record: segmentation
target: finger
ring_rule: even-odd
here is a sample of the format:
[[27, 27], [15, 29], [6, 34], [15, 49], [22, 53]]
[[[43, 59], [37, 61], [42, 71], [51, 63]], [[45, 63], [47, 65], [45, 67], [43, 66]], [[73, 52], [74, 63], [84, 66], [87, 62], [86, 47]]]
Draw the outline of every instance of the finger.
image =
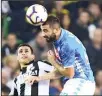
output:
[[32, 86], [35, 80], [33, 80], [30, 82], [30, 83]]

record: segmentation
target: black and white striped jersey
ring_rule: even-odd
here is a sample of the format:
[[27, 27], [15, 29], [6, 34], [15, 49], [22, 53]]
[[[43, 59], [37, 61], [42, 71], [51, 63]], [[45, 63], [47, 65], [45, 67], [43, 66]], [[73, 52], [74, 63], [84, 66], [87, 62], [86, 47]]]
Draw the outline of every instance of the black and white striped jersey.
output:
[[50, 80], [46, 80], [35, 83], [33, 83], [33, 85], [28, 84], [24, 83], [24, 77], [27, 75], [40, 76], [44, 74], [53, 70], [54, 68], [53, 66], [46, 62], [40, 61], [34, 62], [36, 61], [32, 61], [27, 67], [22, 69], [21, 72], [18, 77], [14, 79], [14, 85], [9, 95], [19, 96], [17, 95], [22, 96], [28, 95], [32, 96], [45, 95], [49, 95], [49, 86]]

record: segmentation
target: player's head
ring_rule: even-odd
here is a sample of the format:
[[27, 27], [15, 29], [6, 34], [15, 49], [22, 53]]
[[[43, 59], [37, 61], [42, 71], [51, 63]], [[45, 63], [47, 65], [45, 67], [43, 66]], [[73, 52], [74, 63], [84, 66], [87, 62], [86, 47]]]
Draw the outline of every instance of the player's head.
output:
[[27, 44], [22, 44], [18, 47], [17, 52], [17, 59], [20, 64], [27, 64], [28, 63], [34, 59], [34, 57], [33, 53], [34, 55], [32, 47]]
[[45, 21], [43, 25], [41, 25], [42, 34], [45, 39], [46, 37], [47, 42], [51, 42], [56, 40], [56, 36], [57, 34], [60, 30], [60, 22], [58, 18], [54, 16], [49, 16], [46, 21], [46, 23]]

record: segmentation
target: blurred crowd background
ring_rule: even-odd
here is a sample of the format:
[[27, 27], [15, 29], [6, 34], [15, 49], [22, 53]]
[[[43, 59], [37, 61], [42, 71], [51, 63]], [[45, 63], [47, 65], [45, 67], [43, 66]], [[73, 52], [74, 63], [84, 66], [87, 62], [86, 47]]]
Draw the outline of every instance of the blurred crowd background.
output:
[[[2, 1], [2, 13], [1, 22], [2, 22], [1, 26], [2, 30], [1, 29], [2, 37], [2, 74], [2, 94], [9, 94], [10, 91], [12, 86], [12, 79], [18, 75], [20, 71], [20, 67], [17, 61], [16, 54], [16, 50], [19, 45], [23, 43], [27, 43], [33, 47], [35, 56], [36, 56], [36, 60], [45, 59], [47, 58], [42, 58], [46, 52], [47, 48], [46, 46], [47, 44], [44, 38], [42, 36], [41, 38], [40, 30], [39, 26], [37, 27], [31, 25], [26, 22], [26, 20], [25, 16], [27, 8], [32, 5], [37, 3], [45, 6], [49, 14], [50, 15], [54, 15], [58, 17], [60, 19], [61, 25], [64, 29], [68, 30], [77, 36], [83, 43], [86, 48], [89, 58], [91, 67], [94, 73], [95, 78], [96, 82], [96, 86], [95, 95], [102, 95], [102, 2], [101, 0], [97, 0], [97, 2], [92, 0], [88, 1], [57, 1], [53, 2], [50, 0], [41, 1], [35, 0], [37, 1]], [[57, 79], [59, 80], [52, 80], [50, 84], [50, 95], [58, 95], [62, 89], [63, 87], [63, 83], [61, 79]]]

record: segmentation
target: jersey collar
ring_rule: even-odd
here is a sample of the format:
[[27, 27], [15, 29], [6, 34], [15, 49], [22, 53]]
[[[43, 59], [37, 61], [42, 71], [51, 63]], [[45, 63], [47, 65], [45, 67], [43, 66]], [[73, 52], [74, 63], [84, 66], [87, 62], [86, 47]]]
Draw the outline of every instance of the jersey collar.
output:
[[[21, 73], [25, 73], [27, 68], [28, 67], [24, 67], [21, 69], [19, 70], [23, 72]], [[35, 62], [33, 59], [31, 62], [30, 60], [30, 62], [25, 64], [25, 65], [29, 65]]]

